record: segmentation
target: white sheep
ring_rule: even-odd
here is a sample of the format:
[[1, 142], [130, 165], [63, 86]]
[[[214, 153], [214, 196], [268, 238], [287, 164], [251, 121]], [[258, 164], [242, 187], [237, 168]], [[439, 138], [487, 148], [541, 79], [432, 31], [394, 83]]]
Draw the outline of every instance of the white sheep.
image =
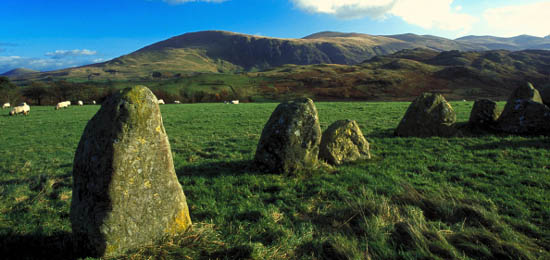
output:
[[58, 110], [62, 108], [66, 108], [70, 105], [70, 101], [65, 101], [57, 103], [56, 108], [55, 106], [55, 110]]
[[231, 104], [239, 104], [239, 100], [233, 100], [232, 99]]
[[177, 100], [178, 101], [174, 101], [175, 104], [181, 104], [181, 102]]
[[9, 108], [11, 106], [10, 103], [5, 103], [2, 105], [2, 109]]
[[16, 106], [10, 111], [9, 115], [11, 116], [21, 114], [28, 115], [30, 112], [30, 106], [28, 106], [25, 102], [21, 104], [17, 106]]
[[79, 100], [78, 100], [77, 104], [78, 102], [78, 106], [83, 106], [84, 105], [83, 101]]
[[92, 104], [94, 104], [95, 106], [96, 102], [95, 99], [94, 101], [93, 99]]
[[159, 99], [158, 102], [159, 106], [161, 104], [165, 104], [164, 100], [163, 99]]

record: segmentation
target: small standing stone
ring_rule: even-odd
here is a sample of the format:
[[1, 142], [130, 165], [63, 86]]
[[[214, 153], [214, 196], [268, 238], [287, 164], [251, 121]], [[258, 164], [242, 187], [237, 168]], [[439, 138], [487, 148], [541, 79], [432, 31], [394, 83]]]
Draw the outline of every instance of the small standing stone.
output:
[[339, 165], [345, 162], [350, 162], [362, 159], [370, 159], [369, 144], [367, 140], [364, 137], [356, 121], [352, 120], [339, 120], [330, 125], [324, 132], [321, 140], [319, 157], [331, 164]]
[[281, 103], [275, 110], [264, 127], [255, 155], [255, 163], [262, 169], [274, 173], [292, 173], [300, 170], [313, 168], [317, 166], [318, 160], [319, 146], [321, 139], [321, 131], [316, 108], [312, 100], [308, 98], [304, 98], [288, 102]]
[[456, 135], [457, 131], [453, 126], [456, 121], [456, 113], [450, 105], [441, 94], [431, 93], [424, 93], [413, 101], [407, 110], [406, 113], [395, 131], [396, 136], [413, 137], [448, 136]]
[[105, 101], [98, 112], [87, 124], [75, 154], [73, 173], [73, 189], [70, 216], [75, 244], [79, 250], [83, 250], [92, 257], [112, 257], [157, 241], [163, 237], [185, 231], [191, 224], [185, 195], [175, 173], [169, 141], [165, 131], [156, 97], [147, 87], [137, 86], [114, 94]]
[[487, 99], [479, 99], [481, 100], [476, 100], [473, 106], [470, 116], [469, 121], [469, 125], [471, 126], [483, 128], [490, 128], [494, 126], [500, 114], [497, 108], [497, 103], [491, 100]]

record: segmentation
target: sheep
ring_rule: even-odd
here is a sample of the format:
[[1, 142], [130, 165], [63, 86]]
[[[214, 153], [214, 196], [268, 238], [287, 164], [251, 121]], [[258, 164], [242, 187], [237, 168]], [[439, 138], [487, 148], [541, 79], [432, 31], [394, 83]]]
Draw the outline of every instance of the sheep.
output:
[[70, 105], [70, 101], [65, 101], [57, 103], [56, 108], [55, 106], [55, 110], [58, 110], [62, 108], [66, 108]]
[[158, 102], [159, 106], [161, 104], [165, 104], [164, 100], [163, 99], [159, 99]]
[[21, 114], [28, 115], [30, 112], [30, 106], [28, 106], [25, 102], [21, 104], [17, 106], [16, 106], [10, 111], [9, 115], [11, 116]]
[[239, 100], [233, 100], [232, 99], [231, 104], [239, 104]]
[[92, 100], [92, 104], [95, 105], [96, 103], [96, 101], [94, 100]]
[[77, 104], [78, 102], [78, 106], [83, 106], [84, 105], [83, 101], [79, 100], [78, 100]]
[[181, 102], [177, 100], [173, 102], [176, 104], [181, 104]]
[[2, 109], [9, 108], [11, 106], [10, 103], [5, 103], [2, 105]]

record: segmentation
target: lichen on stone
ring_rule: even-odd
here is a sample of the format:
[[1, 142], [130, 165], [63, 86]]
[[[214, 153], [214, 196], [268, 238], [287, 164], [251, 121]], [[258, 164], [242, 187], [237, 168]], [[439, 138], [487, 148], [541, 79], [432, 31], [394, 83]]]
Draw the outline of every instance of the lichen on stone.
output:
[[73, 196], [70, 215], [75, 243], [79, 249], [85, 250], [90, 256], [109, 257], [116, 256], [152, 243], [168, 235], [183, 231], [191, 225], [185, 196], [176, 176], [169, 142], [163, 126], [162, 119], [156, 98], [150, 90], [142, 86], [137, 86], [114, 94], [105, 101], [99, 111], [88, 123], [81, 138], [75, 155], [73, 173]]
[[456, 121], [456, 114], [451, 106], [441, 94], [431, 93], [423, 93], [412, 102], [395, 131], [396, 136], [406, 136], [418, 137], [441, 136], [452, 136], [457, 134], [457, 130], [453, 126]]
[[324, 160], [330, 164], [339, 165], [346, 162], [351, 162], [363, 159], [370, 159], [371, 157], [369, 149], [369, 143], [364, 137], [356, 121], [352, 120], [339, 120], [330, 125], [323, 133], [320, 146], [319, 158]]
[[319, 145], [321, 137], [321, 132], [318, 120], [317, 111], [313, 102], [311, 99], [297, 99], [297, 100], [281, 103], [275, 110], [264, 127], [255, 155], [255, 161], [259, 168], [268, 172], [277, 173], [293, 173], [297, 171], [314, 168], [317, 166], [318, 159]]

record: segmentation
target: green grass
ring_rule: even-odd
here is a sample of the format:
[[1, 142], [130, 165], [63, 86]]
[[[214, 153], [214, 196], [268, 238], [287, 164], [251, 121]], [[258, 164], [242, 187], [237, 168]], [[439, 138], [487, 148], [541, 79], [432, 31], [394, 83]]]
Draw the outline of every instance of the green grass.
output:
[[[343, 165], [332, 170], [306, 172], [291, 176], [267, 174], [254, 169], [251, 164], [262, 129], [277, 103], [231, 105], [217, 104], [168, 105], [161, 106], [166, 130], [169, 136], [177, 174], [187, 196], [194, 227], [190, 232], [132, 252], [123, 258], [142, 259], [156, 258], [171, 259], [199, 258], [222, 259], [249, 258], [258, 259], [550, 259], [550, 141], [548, 137], [495, 135], [448, 138], [399, 138], [392, 135], [409, 103], [343, 103], [316, 103], [322, 128], [339, 119], [356, 119], [371, 145], [372, 160]], [[79, 253], [72, 250], [70, 239], [69, 207], [71, 194], [71, 174], [74, 152], [85, 125], [100, 106], [85, 106], [56, 111], [51, 107], [32, 107], [30, 116], [8, 117], [5, 109], [0, 118], [0, 258], [79, 258]], [[453, 106], [458, 114], [458, 122], [467, 121], [472, 102], [454, 102]]]

